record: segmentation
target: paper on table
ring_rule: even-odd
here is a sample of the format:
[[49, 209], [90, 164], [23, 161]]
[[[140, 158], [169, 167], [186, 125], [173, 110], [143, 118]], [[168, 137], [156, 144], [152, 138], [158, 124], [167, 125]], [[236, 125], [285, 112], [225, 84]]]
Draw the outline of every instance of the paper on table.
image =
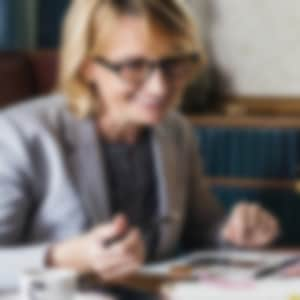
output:
[[222, 265], [218, 266], [217, 264], [206, 268], [201, 267], [201, 275], [206, 274], [216, 274], [219, 276], [225, 276], [228, 278], [249, 279], [254, 277], [254, 275], [260, 268], [280, 263], [285, 260], [292, 257], [290, 254], [274, 254], [274, 252], [263, 252], [241, 251], [230, 251], [226, 250], [222, 251], [199, 251], [176, 259], [145, 266], [140, 272], [144, 275], [149, 275], [153, 276], [157, 275], [161, 276], [168, 275], [175, 266], [184, 266], [188, 264], [191, 264], [195, 272], [199, 272], [196, 266], [190, 263], [197, 260], [210, 259], [222, 260], [223, 259], [229, 260], [233, 262], [244, 262], [249, 263], [253, 262], [253, 265], [257, 264], [257, 267], [248, 268], [244, 267], [237, 267], [237, 264], [227, 264], [226, 266]]
[[228, 288], [221, 286], [207, 284], [183, 283], [179, 283], [172, 286], [165, 287], [163, 290], [163, 294], [170, 300], [187, 300], [185, 299], [194, 300], [204, 299], [215, 300], [227, 300], [225, 299], [235, 300], [300, 300], [300, 280], [284, 280], [274, 279], [272, 280], [268, 280], [256, 282], [253, 286], [240, 288]]
[[[241, 267], [236, 263], [221, 265], [214, 264], [206, 269], [201, 266], [200, 274], [196, 267], [193, 273], [195, 274], [193, 281], [187, 282], [181, 282], [163, 287], [163, 294], [165, 294], [167, 299], [174, 300], [197, 300], [202, 299], [217, 300], [221, 299], [240, 300], [300, 300], [300, 280], [294, 279], [285, 279], [275, 275], [266, 279], [255, 280], [254, 276], [258, 270], [266, 266], [276, 265], [294, 256], [287, 254], [274, 254], [274, 252], [228, 251], [209, 251], [201, 252], [201, 251], [183, 257], [160, 264], [150, 265], [146, 266], [142, 271], [143, 274], [152, 275], [168, 275], [175, 266], [182, 266], [190, 263], [191, 261], [215, 258], [218, 260], [222, 259], [231, 260], [234, 262], [246, 262], [245, 266]], [[247, 264], [251, 265], [252, 261], [254, 268], [246, 268]]]

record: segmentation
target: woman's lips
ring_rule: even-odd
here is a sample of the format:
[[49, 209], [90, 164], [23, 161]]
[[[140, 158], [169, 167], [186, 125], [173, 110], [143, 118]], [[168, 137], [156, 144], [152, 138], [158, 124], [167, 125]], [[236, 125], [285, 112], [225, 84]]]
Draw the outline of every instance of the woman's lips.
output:
[[162, 99], [157, 99], [149, 100], [144, 99], [140, 100], [137, 100], [138, 103], [144, 107], [151, 109], [156, 109], [164, 107], [166, 103], [166, 100]]

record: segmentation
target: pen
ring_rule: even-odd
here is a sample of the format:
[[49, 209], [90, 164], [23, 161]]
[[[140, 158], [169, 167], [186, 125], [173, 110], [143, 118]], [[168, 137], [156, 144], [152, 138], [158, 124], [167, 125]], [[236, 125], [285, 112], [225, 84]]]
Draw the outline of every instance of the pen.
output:
[[300, 256], [298, 256], [286, 260], [280, 263], [279, 264], [264, 268], [260, 270], [255, 274], [255, 278], [260, 279], [277, 273], [283, 269], [291, 266], [300, 262]]
[[[166, 216], [162, 217], [159, 217], [147, 223], [142, 227], [144, 227], [144, 231], [147, 236], [149, 236], [153, 235], [156, 230], [161, 226], [164, 225], [168, 225], [177, 221], [177, 218], [173, 216]], [[124, 233], [111, 239], [107, 239], [104, 243], [104, 247], [108, 247], [117, 242], [121, 240], [126, 236], [127, 232]]]

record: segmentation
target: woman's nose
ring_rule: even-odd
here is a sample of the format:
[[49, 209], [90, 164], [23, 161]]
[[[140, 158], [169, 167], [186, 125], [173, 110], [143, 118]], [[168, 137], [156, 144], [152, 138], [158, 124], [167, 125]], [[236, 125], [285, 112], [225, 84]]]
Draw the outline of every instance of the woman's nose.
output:
[[150, 75], [146, 82], [146, 86], [148, 91], [153, 94], [158, 95], [163, 95], [167, 93], [168, 86], [167, 81], [167, 79], [163, 73], [160, 69], [155, 69]]

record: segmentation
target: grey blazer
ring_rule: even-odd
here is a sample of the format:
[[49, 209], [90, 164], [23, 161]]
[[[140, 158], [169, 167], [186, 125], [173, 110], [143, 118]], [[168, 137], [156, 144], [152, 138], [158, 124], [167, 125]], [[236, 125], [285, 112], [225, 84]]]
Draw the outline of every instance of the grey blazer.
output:
[[[28, 102], [0, 112], [0, 265], [4, 262], [16, 263], [15, 269], [43, 266], [46, 251], [51, 243], [78, 235], [96, 225], [110, 220], [111, 216], [102, 156], [97, 134], [92, 119], [79, 120], [68, 111], [64, 97], [59, 93]], [[175, 250], [180, 239], [193, 240], [198, 247], [214, 239], [216, 225], [221, 220], [222, 211], [211, 195], [205, 183], [197, 145], [190, 125], [179, 113], [171, 112], [155, 129], [152, 141], [156, 175], [158, 179], [159, 203], [159, 212], [161, 216], [176, 216], [178, 221], [160, 228], [161, 236], [157, 252], [158, 257], [166, 257]]]

